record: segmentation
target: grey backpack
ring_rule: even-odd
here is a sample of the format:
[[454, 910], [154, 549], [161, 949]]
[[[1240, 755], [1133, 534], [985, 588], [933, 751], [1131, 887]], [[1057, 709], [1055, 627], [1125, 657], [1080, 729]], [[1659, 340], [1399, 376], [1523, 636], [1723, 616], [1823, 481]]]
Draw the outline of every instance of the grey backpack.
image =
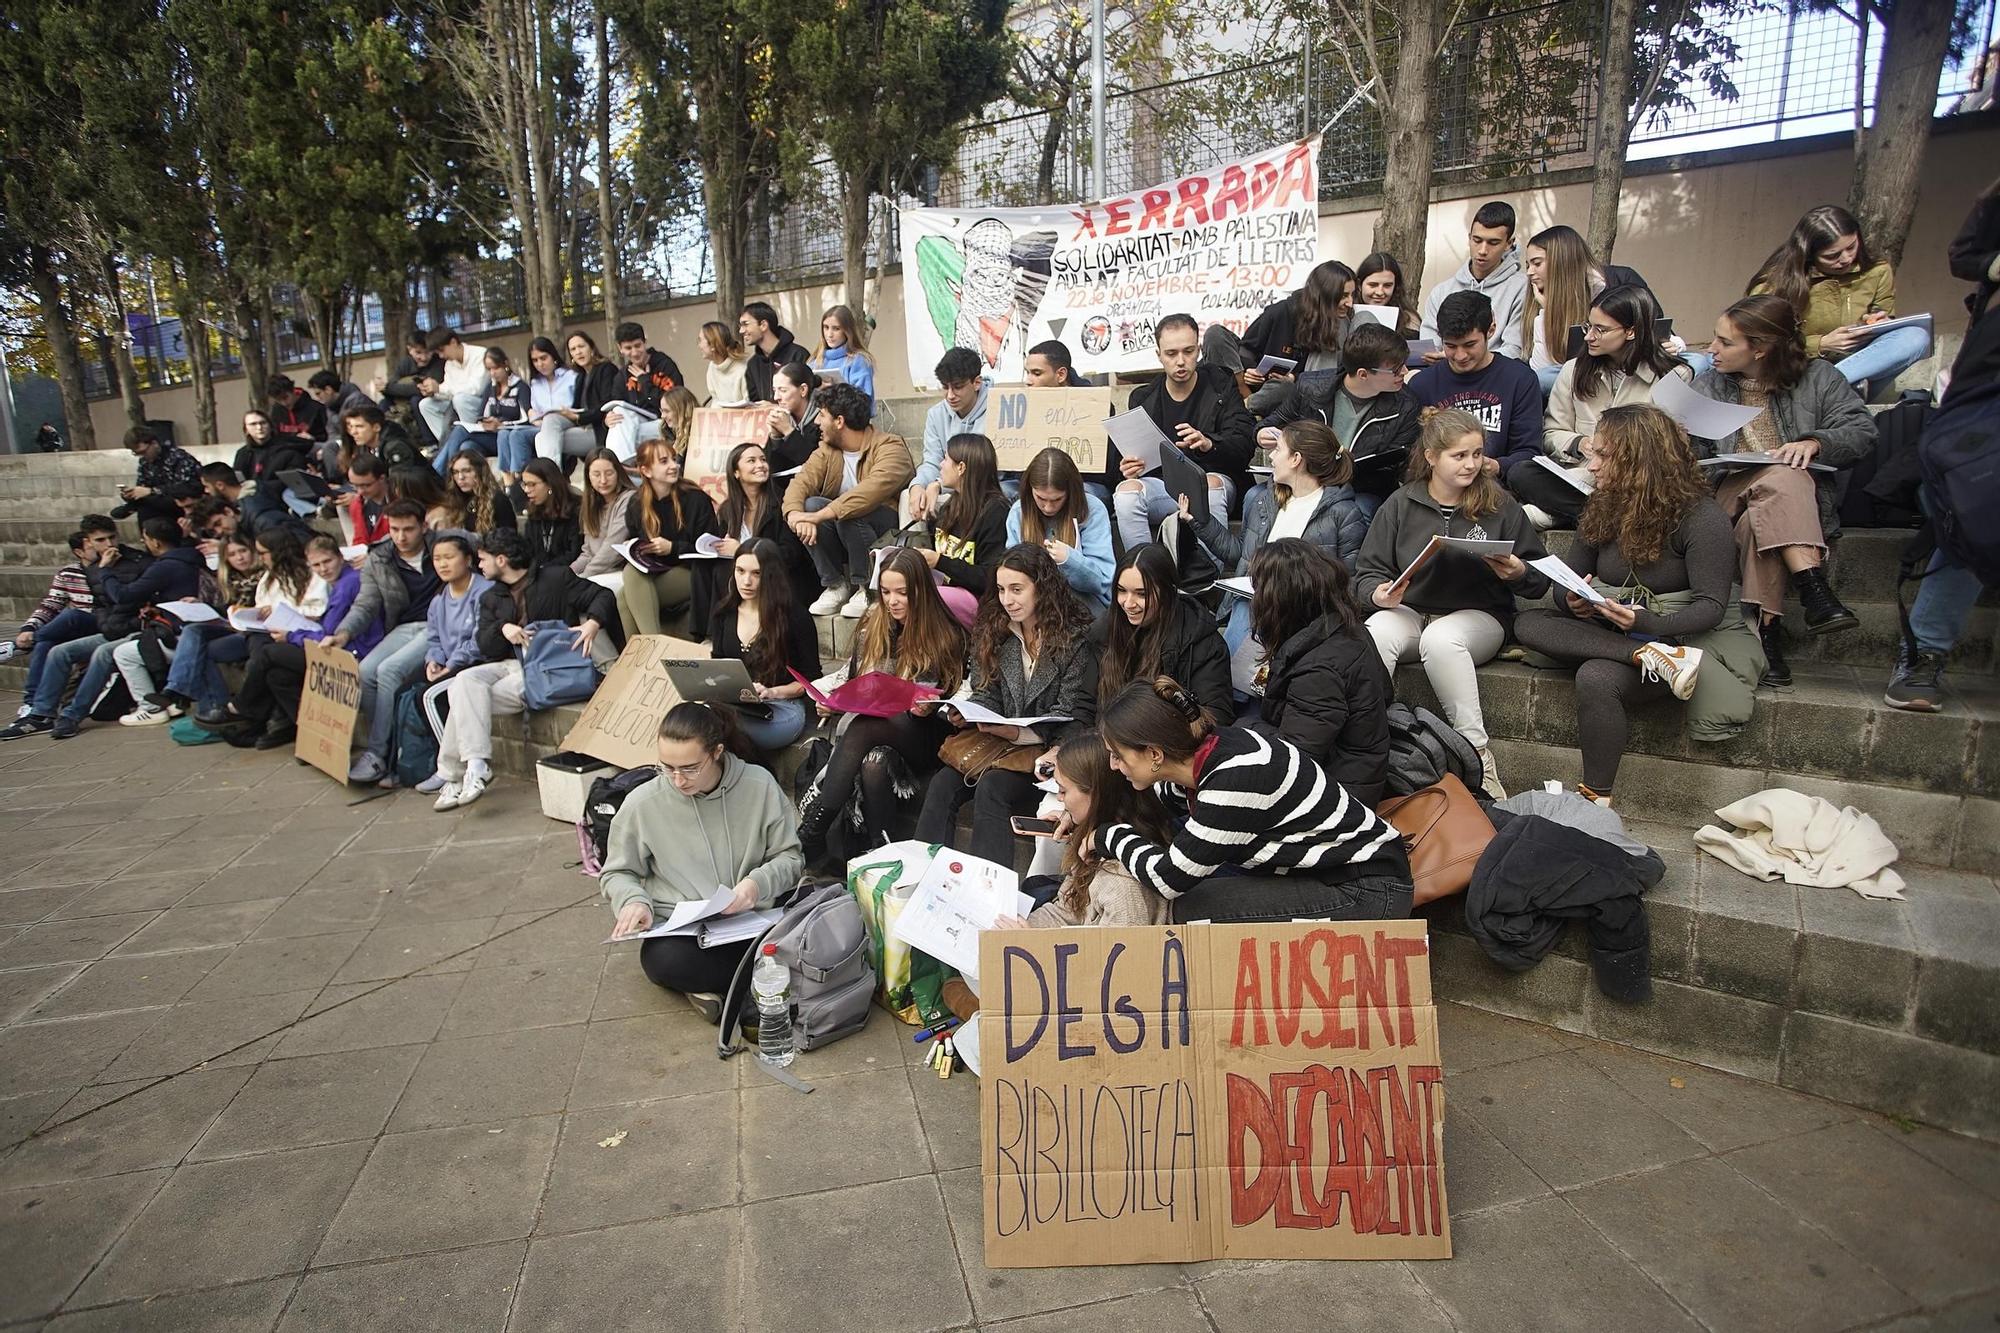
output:
[[860, 907], [842, 882], [820, 885], [806, 884], [793, 891], [781, 918], [768, 929], [741, 961], [725, 998], [717, 1037], [718, 1053], [726, 1059], [739, 1049], [736, 1038], [740, 1017], [750, 1003], [751, 971], [765, 944], [773, 944], [790, 974], [790, 999], [797, 1049], [813, 1050], [860, 1030], [867, 1020], [875, 987], [875, 973], [869, 957], [867, 929]]

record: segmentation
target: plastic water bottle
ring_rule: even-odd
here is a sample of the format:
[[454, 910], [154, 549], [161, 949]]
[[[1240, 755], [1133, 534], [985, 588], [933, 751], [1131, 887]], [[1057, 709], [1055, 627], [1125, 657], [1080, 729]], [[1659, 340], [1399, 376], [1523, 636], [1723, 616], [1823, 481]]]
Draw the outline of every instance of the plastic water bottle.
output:
[[776, 944], [766, 943], [753, 969], [751, 988], [758, 1012], [759, 1059], [773, 1066], [788, 1066], [795, 1058], [792, 1021], [789, 1005], [789, 971], [778, 958]]

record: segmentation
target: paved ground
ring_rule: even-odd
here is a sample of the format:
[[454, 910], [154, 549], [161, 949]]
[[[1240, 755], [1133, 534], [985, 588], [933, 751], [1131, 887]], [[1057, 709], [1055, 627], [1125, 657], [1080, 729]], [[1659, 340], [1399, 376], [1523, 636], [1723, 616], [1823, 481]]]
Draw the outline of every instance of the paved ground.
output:
[[0, 1323], [71, 1329], [953, 1329], [1547, 1329], [1992, 1328], [2000, 1314], [2000, 1150], [1700, 1069], [1447, 1005], [1441, 1029], [1451, 1108], [1445, 1140], [1457, 1259], [1427, 1264], [1237, 1264], [992, 1272], [980, 1262], [975, 1084], [917, 1074], [909, 1040], [881, 1013], [863, 1034], [799, 1061], [819, 1091], [803, 1098], [710, 1053], [708, 1032], [682, 1003], [643, 983], [630, 949], [602, 946], [608, 919], [574, 869], [574, 835], [533, 812], [530, 791], [511, 779], [467, 813], [440, 816], [408, 794], [351, 808], [330, 782], [288, 760], [110, 728], [0, 745]]

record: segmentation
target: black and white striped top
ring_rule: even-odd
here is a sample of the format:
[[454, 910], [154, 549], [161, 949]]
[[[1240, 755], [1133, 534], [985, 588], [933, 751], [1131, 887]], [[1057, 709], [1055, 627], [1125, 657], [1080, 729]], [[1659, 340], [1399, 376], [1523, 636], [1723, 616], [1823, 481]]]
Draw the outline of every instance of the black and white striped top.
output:
[[1137, 879], [1170, 899], [1190, 891], [1225, 867], [1272, 875], [1302, 874], [1360, 865], [1379, 858], [1389, 871], [1399, 836], [1393, 827], [1334, 781], [1316, 761], [1287, 741], [1239, 726], [1218, 730], [1215, 745], [1199, 769], [1195, 789], [1185, 793], [1189, 817], [1169, 846], [1155, 845], [1128, 824], [1113, 824], [1095, 830], [1098, 852], [1126, 867]]

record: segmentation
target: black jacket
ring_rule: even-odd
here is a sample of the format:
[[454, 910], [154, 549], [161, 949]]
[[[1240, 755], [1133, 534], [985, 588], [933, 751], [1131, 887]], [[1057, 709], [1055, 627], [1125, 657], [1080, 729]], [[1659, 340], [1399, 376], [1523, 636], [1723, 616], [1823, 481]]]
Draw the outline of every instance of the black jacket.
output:
[[1961, 228], [1948, 247], [1949, 269], [1953, 276], [1976, 285], [1974, 291], [1966, 295], [1965, 302], [1974, 324], [1986, 313], [2000, 284], [1993, 277], [1995, 260], [2000, 258], [2000, 194], [1989, 192], [1974, 203]]
[[1007, 549], [1006, 537], [1007, 521], [1013, 505], [1002, 495], [996, 494], [962, 532], [947, 533], [940, 529], [934, 533], [934, 545], [940, 555], [935, 568], [952, 585], [982, 597], [991, 584], [993, 569]]
[[774, 473], [787, 472], [802, 466], [821, 443], [822, 435], [817, 405], [808, 405], [806, 418], [785, 435], [771, 434], [765, 446], [768, 460]]
[[790, 331], [779, 325], [772, 330], [778, 343], [768, 355], [760, 349], [754, 350], [746, 366], [746, 390], [752, 402], [774, 402], [774, 379], [777, 369], [785, 363], [809, 364], [809, 353], [795, 341]]
[[[1352, 445], [1355, 467], [1354, 484], [1356, 491], [1384, 498], [1398, 486], [1410, 449], [1415, 446], [1421, 428], [1421, 408], [1407, 388], [1399, 388], [1392, 393], [1385, 392], [1363, 401]], [[1273, 410], [1260, 419], [1260, 426], [1281, 427], [1299, 420], [1314, 420], [1329, 424], [1343, 375], [1301, 377]]]
[[685, 485], [680, 493], [681, 521], [676, 523], [672, 504], [654, 499], [650, 486], [642, 484], [628, 499], [627, 519], [629, 536], [640, 541], [648, 540], [644, 521], [645, 507], [650, 503], [659, 520], [659, 535], [671, 541], [674, 547], [673, 559], [693, 547], [694, 540], [703, 535], [717, 534], [719, 530], [713, 504], [705, 491]]
[[302, 389], [294, 388], [292, 401], [286, 406], [271, 406], [266, 408], [275, 436], [322, 442], [327, 438], [327, 409]]
[[[1177, 596], [1173, 604], [1172, 619], [1164, 626], [1158, 671], [1178, 681], [1212, 714], [1217, 726], [1231, 725], [1236, 719], [1228, 652], [1212, 614], [1187, 597]], [[1093, 715], [1078, 721], [1094, 721], [1101, 681], [1101, 666], [1108, 648], [1111, 617], [1124, 615], [1115, 603], [1099, 614], [1088, 635], [1088, 649], [1080, 663]]]
[[142, 548], [119, 543], [119, 559], [108, 567], [95, 564], [85, 564], [83, 573], [92, 593], [100, 632], [109, 640], [126, 637], [136, 631], [138, 606], [121, 606], [118, 599], [118, 590], [129, 585], [143, 575], [154, 559]]
[[582, 552], [582, 535], [579, 518], [573, 515], [558, 520], [523, 515], [519, 521], [519, 532], [527, 540], [535, 566], [553, 563], [571, 565]]
[[1373, 808], [1383, 797], [1390, 741], [1386, 712], [1394, 691], [1379, 654], [1367, 632], [1347, 633], [1337, 615], [1328, 613], [1290, 637], [1270, 657], [1259, 727], [1293, 743], [1320, 763], [1353, 796]]
[[422, 454], [412, 442], [403, 427], [395, 421], [384, 421], [375, 451], [385, 469], [413, 466], [430, 466]]
[[601, 447], [605, 442], [607, 430], [604, 420], [604, 409], [607, 404], [624, 398], [626, 378], [621, 364], [601, 360], [577, 379], [572, 406], [580, 413], [577, 425], [592, 428]]
[[664, 394], [684, 382], [679, 368], [670, 356], [654, 348], [649, 348], [646, 368], [641, 372], [635, 372], [623, 364], [616, 366], [620, 379], [616, 397], [657, 414]]
[[406, 353], [396, 361], [384, 391], [385, 398], [413, 401], [423, 396], [418, 384], [419, 378], [427, 377], [441, 382], [443, 377], [443, 357], [433, 352], [421, 364]]
[[515, 585], [496, 582], [481, 595], [477, 639], [484, 661], [502, 661], [516, 656], [517, 649], [501, 633], [503, 625], [558, 620], [573, 628], [589, 618], [617, 639], [620, 625], [615, 596], [610, 589], [575, 575], [564, 565], [545, 565]]
[[[1229, 373], [1213, 365], [1199, 365], [1189, 423], [1212, 441], [1214, 448], [1206, 454], [1189, 454], [1190, 459], [1206, 471], [1232, 477], [1240, 497], [1250, 489], [1247, 468], [1255, 447], [1255, 425]], [[1127, 406], [1146, 411], [1157, 423], [1163, 420], [1160, 401], [1167, 393], [1165, 378], [1142, 385], [1132, 392]], [[1102, 481], [1113, 489], [1123, 480], [1115, 448], [1108, 450]]]
[[[750, 669], [751, 679], [766, 686], [789, 685], [793, 683], [787, 667], [810, 679], [816, 679], [823, 673], [818, 644], [818, 632], [806, 602], [795, 595], [786, 633], [786, 662], [761, 662], [764, 670]], [[713, 615], [710, 637], [711, 656], [716, 659], [735, 659], [750, 662], [738, 637], [735, 609]]]
[[1571, 918], [1585, 919], [1589, 930], [1591, 964], [1600, 990], [1614, 999], [1637, 1001], [1650, 998], [1649, 927], [1641, 895], [1663, 877], [1664, 865], [1656, 852], [1638, 858], [1603, 839], [1537, 815], [1514, 816], [1488, 809], [1499, 829], [1476, 865], [1463, 908], [1468, 929], [1492, 959], [1515, 972], [1532, 968], [1556, 943]]

